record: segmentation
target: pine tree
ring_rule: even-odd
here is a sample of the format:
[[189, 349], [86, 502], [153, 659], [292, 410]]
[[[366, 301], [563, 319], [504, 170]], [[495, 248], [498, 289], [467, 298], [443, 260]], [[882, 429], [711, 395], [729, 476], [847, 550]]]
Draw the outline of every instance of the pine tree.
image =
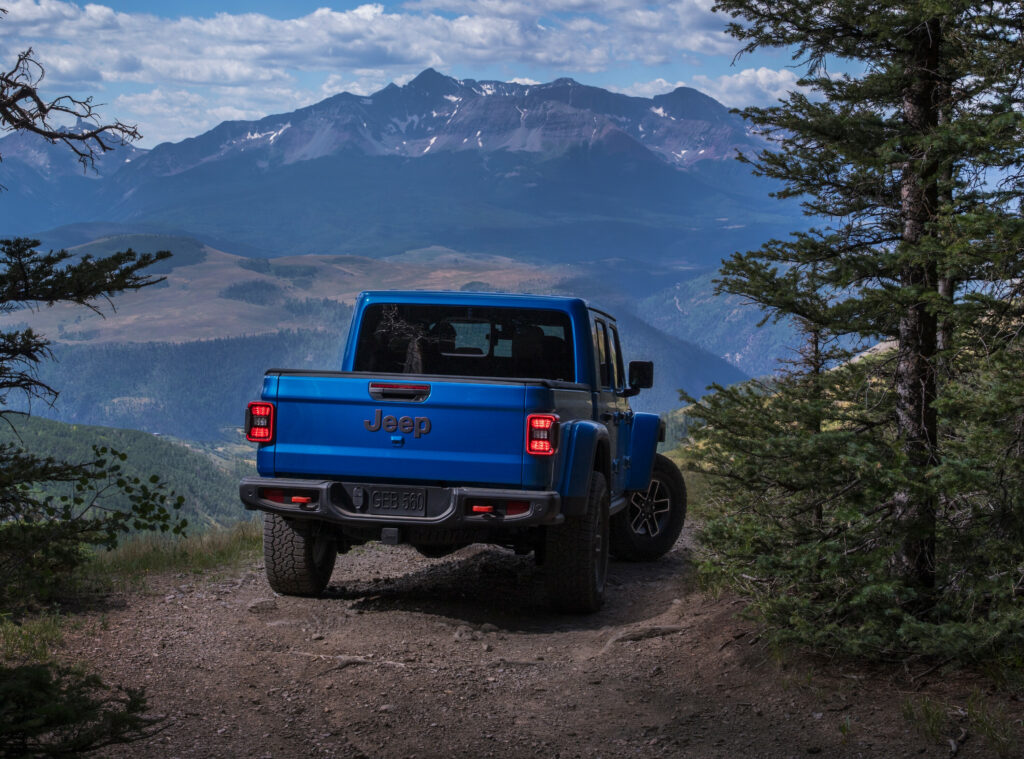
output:
[[[174, 516], [181, 504], [155, 474], [147, 479], [125, 476], [121, 466], [126, 454], [97, 446], [90, 462], [61, 462], [6, 443], [0, 446], [0, 617], [3, 623], [66, 582], [71, 570], [84, 559], [83, 545], [115, 545], [120, 535], [132, 529], [181, 530], [185, 523]], [[72, 755], [145, 737], [157, 729], [158, 719], [145, 717], [146, 701], [142, 690], [109, 688], [93, 675], [47, 661], [23, 661], [5, 656], [0, 662], [0, 756], [45, 756]], [[144, 268], [171, 255], [166, 251], [152, 255], [125, 251], [103, 258], [39, 251], [36, 239], [0, 239], [0, 314], [69, 302], [100, 312], [113, 295], [155, 284], [159, 279], [141, 273]], [[98, 119], [91, 100], [63, 96], [47, 101], [38, 90], [45, 72], [31, 50], [20, 52], [12, 68], [0, 71], [0, 131], [26, 131], [51, 142], [66, 144], [89, 170], [96, 156], [138, 135], [136, 128], [119, 123], [103, 124]], [[50, 356], [46, 338], [29, 329], [0, 332], [0, 422], [16, 427], [16, 416], [5, 406], [9, 395], [16, 392], [40, 402], [51, 402], [58, 393], [37, 378], [36, 366]], [[68, 485], [69, 494], [58, 498], [42, 494], [39, 483]], [[112, 508], [107, 497], [115, 491], [126, 495], [130, 505], [125, 509]], [[55, 122], [70, 116], [80, 120], [80, 129], [68, 131]]]
[[[886, 589], [878, 614], [898, 612], [893, 618], [938, 621], [948, 608], [950, 580], [961, 569], [957, 530], [948, 529], [949, 507], [965, 483], [950, 474], [963, 449], [944, 444], [953, 430], [973, 426], [970, 418], [952, 412], [972, 405], [949, 401], [957, 375], [987, 355], [1013, 356], [1019, 332], [1006, 326], [1020, 321], [1024, 280], [1024, 224], [1020, 213], [1021, 169], [1024, 165], [1024, 83], [1024, 4], [944, 1], [899, 3], [720, 0], [715, 7], [735, 18], [729, 29], [748, 52], [765, 47], [787, 47], [806, 72], [798, 90], [774, 108], [750, 108], [744, 113], [774, 144], [757, 156], [744, 158], [759, 173], [781, 182], [780, 197], [798, 197], [818, 226], [724, 261], [719, 290], [742, 295], [765, 309], [769, 318], [795, 319], [807, 329], [835, 336], [844, 348], [826, 362], [835, 375], [819, 438], [841, 430], [852, 435], [847, 455], [784, 460], [761, 449], [759, 461], [775, 469], [820, 467], [819, 495], [835, 495], [823, 520], [831, 551], [844, 551], [837, 564], [848, 565], [851, 556], [870, 557], [859, 573], [861, 583]], [[710, 422], [704, 438], [724, 456], [708, 468], [730, 476], [728, 435], [750, 428], [752, 421], [736, 415], [735, 390], [697, 409]], [[748, 414], [787, 414], [782, 401], [808, 403], [807, 377], [777, 384], [778, 399], [746, 404]], [[891, 340], [893, 353], [858, 367], [840, 368], [858, 346]], [[850, 609], [841, 600], [827, 610], [818, 596], [814, 613], [835, 621]], [[724, 563], [736, 557], [734, 534], [711, 548]], [[784, 512], [806, 491], [777, 492], [775, 509]], [[781, 440], [800, 434], [798, 419], [779, 417]], [[839, 64], [860, 74], [835, 74], [828, 67]], [[844, 490], [840, 469], [856, 475]]]

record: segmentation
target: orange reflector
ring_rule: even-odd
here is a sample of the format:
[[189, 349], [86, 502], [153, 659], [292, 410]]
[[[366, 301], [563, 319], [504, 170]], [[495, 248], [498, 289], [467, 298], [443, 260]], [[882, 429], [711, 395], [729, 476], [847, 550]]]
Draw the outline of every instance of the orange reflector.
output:
[[472, 513], [494, 513], [494, 505], [478, 504], [472, 504]]
[[313, 499], [308, 496], [294, 496], [290, 499], [292, 503], [301, 504], [306, 504], [310, 503]]

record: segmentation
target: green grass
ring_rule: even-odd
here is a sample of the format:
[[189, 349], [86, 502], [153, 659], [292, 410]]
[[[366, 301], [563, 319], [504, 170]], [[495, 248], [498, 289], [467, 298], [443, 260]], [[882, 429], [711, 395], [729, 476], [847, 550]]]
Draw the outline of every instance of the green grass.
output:
[[[157, 573], [169, 571], [187, 571], [198, 572], [237, 565], [255, 559], [261, 551], [262, 528], [260, 519], [237, 523], [229, 528], [219, 528], [183, 538], [143, 533], [132, 536], [114, 550], [96, 553], [69, 582], [75, 587], [75, 595], [107, 590], [125, 583], [131, 584]], [[70, 617], [50, 611], [40, 613], [12, 615], [0, 613], [0, 665], [15, 666], [28, 663], [49, 663], [52, 658], [51, 652], [60, 646]]]
[[688, 464], [695, 453], [686, 445], [681, 445], [668, 451], [664, 454], [681, 468], [687, 491], [687, 520], [693, 519], [697, 521], [703, 521], [714, 514], [714, 509], [710, 494], [710, 489], [707, 475], [688, 470]]
[[999, 757], [1020, 757], [1020, 743], [1024, 729], [1019, 720], [1013, 720], [1007, 713], [1006, 709], [1003, 705], [984, 698], [979, 692], [975, 691], [967, 700], [967, 720], [971, 729], [982, 737], [986, 744], [995, 751]]
[[56, 614], [44, 614], [15, 621], [5, 616], [0, 616], [0, 664], [12, 664], [44, 662], [49, 661], [51, 652], [63, 639], [64, 618]]
[[907, 699], [903, 702], [901, 710], [904, 717], [920, 735], [937, 744], [944, 744], [959, 732], [980, 736], [984, 743], [1000, 757], [1020, 757], [1020, 741], [1024, 733], [1024, 727], [1019, 719], [1013, 719], [1002, 704], [993, 699], [987, 698], [975, 690], [967, 699], [966, 708], [946, 705], [928, 696]]
[[936, 743], [943, 743], [949, 724], [949, 716], [946, 709], [942, 704], [927, 696], [917, 698], [909, 698], [904, 700], [901, 706], [902, 715], [913, 727], [917, 732], [930, 741]]
[[257, 557], [261, 549], [262, 529], [259, 519], [236, 523], [230, 528], [214, 529], [182, 538], [158, 534], [140, 534], [130, 538], [113, 550], [99, 553], [89, 562], [88, 573], [93, 576], [120, 579], [138, 579], [150, 574], [167, 571], [192, 571], [199, 572], [226, 566], [234, 566]]

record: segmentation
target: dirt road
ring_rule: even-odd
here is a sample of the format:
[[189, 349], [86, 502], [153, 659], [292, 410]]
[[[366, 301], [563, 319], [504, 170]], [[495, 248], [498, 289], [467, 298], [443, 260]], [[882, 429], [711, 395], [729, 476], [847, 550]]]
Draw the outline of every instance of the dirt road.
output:
[[[589, 617], [552, 615], [544, 609], [540, 578], [531, 560], [498, 549], [470, 548], [443, 559], [426, 559], [406, 547], [367, 546], [340, 558], [326, 599], [275, 597], [257, 565], [214, 576], [175, 575], [153, 579], [146, 593], [128, 595], [114, 608], [89, 613], [67, 640], [68, 655], [90, 663], [110, 681], [146, 687], [153, 712], [166, 715], [166, 729], [147, 743], [121, 748], [116, 756], [205, 757], [797, 757], [820, 754], [832, 757], [950, 756], [950, 745], [922, 738], [900, 714], [901, 703], [928, 682], [901, 683], [810, 662], [781, 666], [736, 613], [740, 607], [734, 599], [709, 599], [696, 588], [685, 541], [665, 558], [651, 565], [612, 563], [605, 610]], [[958, 756], [990, 756], [984, 741], [969, 735], [956, 745]]]

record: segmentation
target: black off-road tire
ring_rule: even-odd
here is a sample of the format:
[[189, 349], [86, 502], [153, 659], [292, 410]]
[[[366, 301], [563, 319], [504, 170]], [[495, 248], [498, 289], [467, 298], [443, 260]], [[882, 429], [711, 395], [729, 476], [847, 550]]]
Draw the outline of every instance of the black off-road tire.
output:
[[611, 552], [616, 558], [627, 561], [653, 561], [663, 556], [675, 545], [684, 525], [687, 503], [685, 482], [679, 468], [667, 457], [657, 454], [654, 463], [651, 481], [646, 491], [637, 491], [630, 496], [626, 508], [612, 517], [610, 525]]
[[315, 522], [300, 520], [287, 520], [277, 514], [265, 513], [263, 517], [263, 542], [266, 577], [271, 588], [281, 594], [299, 596], [318, 596], [324, 591], [331, 577], [337, 554], [337, 545], [334, 537]]
[[599, 610], [603, 602], [609, 556], [609, 496], [604, 475], [595, 472], [591, 474], [588, 496], [587, 510], [584, 515], [567, 517], [562, 525], [547, 528], [543, 571], [549, 606], [556, 611], [570, 613], [591, 613]]

